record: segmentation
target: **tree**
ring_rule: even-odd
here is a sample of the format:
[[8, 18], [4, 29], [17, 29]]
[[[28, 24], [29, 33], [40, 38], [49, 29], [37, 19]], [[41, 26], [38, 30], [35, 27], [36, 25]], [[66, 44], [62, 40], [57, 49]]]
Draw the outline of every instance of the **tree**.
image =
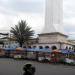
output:
[[32, 36], [34, 35], [34, 31], [31, 29], [32, 28], [28, 26], [26, 22], [27, 21], [22, 20], [20, 21], [19, 21], [17, 25], [15, 25], [14, 29], [12, 26], [10, 32], [14, 34], [13, 35], [16, 39], [16, 40], [20, 45], [21, 48], [24, 43], [25, 43], [27, 47], [27, 44], [29, 40], [31, 37]]

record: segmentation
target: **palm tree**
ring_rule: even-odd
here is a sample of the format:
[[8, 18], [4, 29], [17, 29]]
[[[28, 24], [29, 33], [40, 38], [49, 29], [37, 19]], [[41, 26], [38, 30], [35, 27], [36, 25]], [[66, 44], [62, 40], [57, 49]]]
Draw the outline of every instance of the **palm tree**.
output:
[[28, 26], [26, 22], [27, 21], [22, 20], [20, 21], [19, 21], [17, 25], [15, 25], [14, 29], [12, 26], [10, 32], [14, 34], [13, 35], [16, 39], [16, 40], [20, 45], [21, 48], [22, 46], [25, 42], [25, 44], [27, 48], [27, 44], [29, 40], [31, 37], [32, 36], [34, 35], [34, 31], [31, 29], [32, 28]]

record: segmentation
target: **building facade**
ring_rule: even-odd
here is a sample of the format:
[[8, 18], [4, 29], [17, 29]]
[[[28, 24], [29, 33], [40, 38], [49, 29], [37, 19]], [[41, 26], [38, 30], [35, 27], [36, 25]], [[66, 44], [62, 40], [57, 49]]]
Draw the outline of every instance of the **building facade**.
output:
[[47, 48], [51, 49], [55, 48], [58, 49], [62, 49], [60, 50], [65, 49], [74, 50], [74, 48], [75, 42], [71, 40], [68, 40], [68, 36], [60, 33], [52, 33], [46, 34], [48, 33], [44, 34], [39, 34], [39, 36], [38, 43], [34, 42], [35, 43], [31, 44], [31, 47], [34, 48], [34, 47], [37, 48]]
[[74, 50], [74, 48], [75, 42], [71, 40], [68, 40], [68, 35], [66, 35], [65, 31], [64, 33], [63, 24], [63, 0], [46, 0], [45, 13], [45, 26], [41, 34], [38, 34], [39, 38], [38, 36], [39, 39], [37, 44], [36, 42], [30, 46], [33, 46], [31, 47], [42, 48], [46, 48], [55, 49], [53, 48], [60, 49], [65, 49]]

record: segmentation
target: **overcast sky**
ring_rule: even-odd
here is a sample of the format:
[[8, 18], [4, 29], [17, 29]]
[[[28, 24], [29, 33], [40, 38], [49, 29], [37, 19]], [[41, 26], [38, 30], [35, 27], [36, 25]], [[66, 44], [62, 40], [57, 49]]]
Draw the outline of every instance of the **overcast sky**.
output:
[[[44, 26], [44, 14], [45, 0], [0, 0], [0, 32], [5, 31], [5, 32], [11, 29], [9, 28], [12, 27], [16, 24], [18, 23], [18, 21], [22, 20], [26, 20], [28, 24], [29, 25], [34, 29], [36, 33], [40, 33], [42, 30]], [[64, 30], [71, 35], [71, 33], [73, 38], [75, 35], [75, 0], [64, 0], [63, 6], [64, 12], [64, 16], [63, 20], [64, 24], [63, 23], [64, 27]]]

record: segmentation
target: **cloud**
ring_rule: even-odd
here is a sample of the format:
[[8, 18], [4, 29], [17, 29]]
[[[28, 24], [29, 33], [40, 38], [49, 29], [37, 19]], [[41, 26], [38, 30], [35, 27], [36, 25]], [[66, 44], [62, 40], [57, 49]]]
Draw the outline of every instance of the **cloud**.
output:
[[75, 18], [75, 0], [64, 0], [64, 23], [68, 23], [74, 25], [75, 25], [75, 20], [74, 22]]
[[37, 12], [42, 12], [43, 10], [44, 4], [43, 6], [44, 1], [42, 0], [41, 1], [37, 0], [2, 0], [4, 1], [1, 0], [0, 2], [0, 6], [5, 8], [9, 10], [12, 10], [18, 12], [32, 12], [35, 13], [33, 12], [39, 13]]
[[44, 13], [43, 15], [44, 9], [44, 4], [41, 2], [44, 2], [44, 0], [39, 1], [41, 0], [0, 0], [0, 24], [1, 24], [0, 28], [0, 32], [3, 31], [9, 31], [10, 30], [10, 26], [11, 27], [18, 23], [18, 21], [22, 19], [22, 20], [26, 20], [29, 25], [34, 29], [36, 33], [39, 33], [40, 32], [43, 25], [43, 19]]
[[[69, 36], [71, 36], [71, 38], [74, 38], [75, 37], [75, 34], [74, 33], [75, 33], [75, 0], [64, 0], [64, 6], [63, 6], [64, 8], [63, 9], [64, 9], [64, 17], [63, 17], [63, 22], [64, 22], [64, 29], [65, 29], [65, 31], [69, 34]], [[71, 34], [71, 35], [70, 35]]]
[[[17, 16], [14, 16], [1, 14], [0, 15], [1, 19], [0, 17], [0, 22], [1, 26], [0, 27], [0, 31], [3, 31], [1, 30], [9, 32], [7, 31], [9, 31], [11, 27], [13, 27], [17, 24], [19, 24], [17, 23], [21, 20], [26, 20], [29, 26], [31, 26], [33, 30], [34, 30], [36, 34], [40, 33], [40, 31], [41, 31], [44, 24], [44, 18], [43, 20], [44, 16], [43, 14], [39, 14], [35, 13], [36, 14], [30, 13], [18, 13]], [[36, 21], [37, 19], [37, 23]]]
[[[6, 31], [10, 30], [10, 27], [15, 25], [15, 23], [16, 25], [18, 21], [22, 19], [27, 21], [28, 25], [29, 25], [34, 29], [36, 33], [38, 33], [42, 32], [42, 30], [44, 26], [44, 18], [45, 20], [44, 16], [45, 2], [45, 0], [0, 0], [0, 30], [8, 30]], [[64, 28], [67, 33], [71, 33], [75, 32], [75, 0], [63, 0], [64, 2], [64, 7], [63, 5], [64, 12], [63, 16], [64, 14], [63, 20], [64, 24], [63, 22], [64, 26]]]

